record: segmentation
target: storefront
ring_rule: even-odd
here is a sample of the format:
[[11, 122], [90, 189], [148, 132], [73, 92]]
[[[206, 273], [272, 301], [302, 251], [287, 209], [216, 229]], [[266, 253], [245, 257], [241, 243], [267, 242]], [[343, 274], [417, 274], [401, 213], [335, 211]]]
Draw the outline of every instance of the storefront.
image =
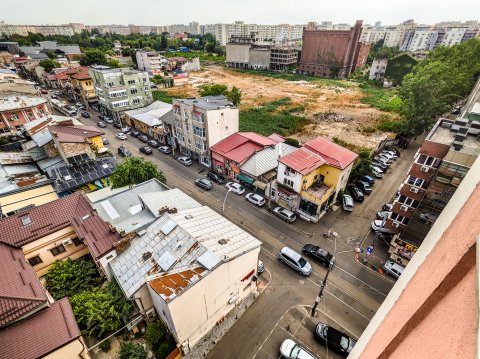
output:
[[252, 178], [251, 178], [244, 174], [240, 174], [237, 179], [241, 184], [250, 189], [253, 189], [253, 184], [255, 180]]

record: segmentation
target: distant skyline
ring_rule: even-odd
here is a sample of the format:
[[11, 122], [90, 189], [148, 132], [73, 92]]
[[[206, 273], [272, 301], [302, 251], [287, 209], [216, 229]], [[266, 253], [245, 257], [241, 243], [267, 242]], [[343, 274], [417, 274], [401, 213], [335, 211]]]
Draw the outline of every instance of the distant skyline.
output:
[[280, 5], [278, 1], [245, 0], [235, 4], [225, 0], [186, 0], [165, 4], [160, 0], [141, 0], [135, 1], [115, 0], [85, 0], [75, 3], [62, 0], [48, 0], [41, 2], [37, 0], [11, 1], [7, 6], [3, 5], [0, 20], [10, 24], [42, 25], [49, 24], [83, 23], [89, 25], [117, 24], [156, 25], [188, 24], [192, 20], [201, 24], [230, 23], [241, 21], [247, 23], [270, 24], [274, 25], [282, 23], [297, 24], [305, 24], [310, 21], [331, 21], [335, 23], [348, 23], [353, 24], [356, 19], [363, 20], [365, 24], [373, 24], [379, 20], [385, 25], [395, 25], [412, 18], [418, 23], [431, 24], [443, 21], [460, 21], [479, 20], [472, 17], [480, 15], [480, 0], [458, 0], [454, 2], [427, 0], [406, 0], [393, 2], [382, 0], [347, 0], [332, 2], [317, 0], [299, 0]]

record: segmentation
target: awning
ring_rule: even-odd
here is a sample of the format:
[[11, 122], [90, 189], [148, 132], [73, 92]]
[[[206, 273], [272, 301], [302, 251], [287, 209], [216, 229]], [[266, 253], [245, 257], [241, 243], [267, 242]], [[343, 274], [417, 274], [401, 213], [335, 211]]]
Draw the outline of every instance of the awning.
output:
[[238, 178], [239, 180], [240, 181], [251, 185], [251, 183], [252, 185], [254, 181], [255, 180], [245, 175], [241, 174], [240, 174]]
[[265, 190], [267, 186], [267, 184], [263, 182], [259, 181], [254, 181], [253, 184], [253, 186], [262, 190]]

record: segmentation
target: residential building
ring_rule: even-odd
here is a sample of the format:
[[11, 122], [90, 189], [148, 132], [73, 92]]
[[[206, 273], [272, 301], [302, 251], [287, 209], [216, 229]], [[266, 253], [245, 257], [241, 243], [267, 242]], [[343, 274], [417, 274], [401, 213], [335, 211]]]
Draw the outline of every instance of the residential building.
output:
[[160, 101], [156, 101], [145, 107], [133, 110], [125, 111], [124, 116], [124, 122], [131, 127], [150, 137], [155, 139], [163, 143], [168, 143], [167, 138], [168, 134], [171, 134], [170, 129], [163, 125], [166, 119], [168, 123], [173, 121], [173, 105]]
[[8, 52], [13, 55], [19, 54], [21, 50], [17, 42], [12, 42], [6, 41], [8, 42], [0, 42], [0, 51], [3, 52]]
[[210, 147], [232, 134], [238, 132], [239, 128], [239, 109], [233, 105], [233, 103], [227, 100], [225, 96], [207, 96], [194, 99], [176, 99], [173, 101], [174, 127], [175, 141], [181, 153], [187, 155], [207, 167], [211, 167], [211, 158], [209, 152]]
[[12, 64], [13, 64], [13, 55], [10, 53], [6, 51], [0, 51], [0, 65], [4, 66], [8, 66]]
[[38, 95], [38, 90], [35, 86], [34, 82], [22, 79], [14, 72], [7, 73], [11, 70], [6, 70], [0, 69], [0, 96], [11, 95]]
[[49, 51], [56, 52], [63, 54], [63, 55], [68, 54], [82, 54], [82, 53], [78, 45], [58, 45], [56, 41], [39, 41], [37, 46], [20, 46], [20, 51], [24, 53], [25, 55], [29, 56], [33, 56], [41, 53], [45, 54]]
[[420, 247], [382, 303], [354, 347], [349, 357], [362, 359], [381, 358], [443, 357], [455, 359], [474, 358], [478, 357], [478, 295], [479, 291], [478, 274], [479, 263], [478, 254], [480, 223], [478, 216], [480, 209], [480, 160], [477, 158], [431, 229]]
[[99, 66], [89, 69], [89, 73], [95, 87], [95, 91], [99, 101], [100, 111], [119, 119], [119, 112], [147, 106], [153, 101], [148, 74], [146, 72], [125, 68], [109, 68]]
[[281, 24], [276, 26], [276, 35], [275, 39], [276, 43], [295, 43], [302, 40], [303, 28], [307, 25], [297, 25]]
[[131, 31], [129, 26], [119, 25], [106, 25], [99, 27], [100, 34], [104, 34], [109, 33], [122, 35], [126, 36], [131, 34]]
[[386, 68], [387, 67], [388, 59], [384, 58], [375, 58], [372, 63], [370, 70], [369, 77], [370, 80], [381, 81], [383, 82], [384, 77]]
[[362, 26], [362, 21], [359, 20], [350, 30], [319, 30], [314, 23], [310, 23], [303, 31], [303, 39], [301, 55], [299, 65], [299, 72], [302, 74], [324, 77], [347, 77], [357, 68], [363, 66], [366, 62], [371, 44], [359, 43]]
[[477, 158], [480, 154], [480, 145], [477, 139], [480, 134], [480, 79], [472, 92], [462, 115], [454, 120], [440, 118], [425, 139], [422, 145], [415, 156], [414, 162], [409, 170], [404, 182], [400, 185], [399, 194], [394, 201], [391, 215], [386, 221], [384, 226], [397, 234], [391, 241], [390, 254], [392, 259], [405, 264], [409, 261], [421, 245], [428, 232], [449, 202]]
[[336, 201], [339, 191], [344, 190], [347, 184], [351, 170], [357, 154], [322, 137], [319, 137], [306, 143], [301, 147], [285, 156], [279, 158], [276, 182], [272, 183], [271, 195], [278, 204], [295, 212], [308, 221], [318, 222], [332, 204]]
[[378, 81], [383, 82], [385, 86], [387, 85], [398, 85], [402, 82], [404, 77], [408, 74], [417, 63], [418, 61], [414, 58], [408, 54], [404, 53], [390, 59], [374, 59], [370, 70], [369, 79]]
[[[67, 297], [55, 302], [42, 286], [32, 268], [26, 261], [21, 250], [5, 243], [0, 243], [0, 270], [2, 274], [0, 281], [0, 337], [1, 357], [6, 358], [32, 359], [41, 358], [90, 359], [85, 341], [82, 337], [71, 307]], [[17, 233], [15, 229], [10, 233]]]
[[163, 74], [162, 67], [166, 64], [161, 61], [163, 58], [159, 53], [151, 51], [137, 51], [136, 54], [137, 66], [139, 70], [146, 71], [150, 75]]
[[57, 35], [66, 36], [71, 36], [75, 35], [74, 29], [71, 27], [67, 25], [42, 25], [40, 26], [33, 26], [35, 33], [44, 35], [45, 36], [53, 36]]
[[70, 77], [71, 88], [73, 91], [71, 92], [73, 99], [84, 104], [85, 106], [89, 106], [98, 103], [98, 99], [97, 99], [94, 86], [87, 67], [79, 67], [76, 73], [67, 75]]
[[24, 124], [42, 117], [46, 115], [50, 112], [47, 106], [47, 100], [41, 97], [36, 96], [14, 95], [2, 95], [0, 98], [0, 133], [9, 133], [14, 134], [18, 131], [24, 130], [23, 129]]

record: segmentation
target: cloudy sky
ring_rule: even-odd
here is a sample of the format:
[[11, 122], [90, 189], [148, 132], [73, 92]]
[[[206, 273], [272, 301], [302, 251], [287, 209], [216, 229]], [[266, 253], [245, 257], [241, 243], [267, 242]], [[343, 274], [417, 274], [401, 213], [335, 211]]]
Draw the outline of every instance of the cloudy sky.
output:
[[363, 19], [365, 23], [373, 24], [376, 20], [385, 24], [397, 24], [405, 20], [414, 18], [416, 22], [428, 24], [446, 20], [478, 20], [480, 12], [480, 0], [457, 0], [453, 2], [445, 0], [344, 0], [340, 1], [308, 0], [289, 1], [285, 0], [244, 0], [240, 1], [224, 0], [181, 0], [177, 1], [155, 0], [83, 0], [72, 1], [58, 0], [19, 0], [9, 1], [8, 6], [2, 6], [0, 20], [10, 24], [59, 24], [73, 22], [79, 22], [92, 25], [107, 24], [165, 25], [186, 23], [197, 20], [200, 24], [217, 23], [230, 23], [240, 19], [248, 23], [273, 24], [285, 23], [296, 24], [303, 24], [309, 21], [332, 21], [336, 23], [352, 23], [357, 19]]

